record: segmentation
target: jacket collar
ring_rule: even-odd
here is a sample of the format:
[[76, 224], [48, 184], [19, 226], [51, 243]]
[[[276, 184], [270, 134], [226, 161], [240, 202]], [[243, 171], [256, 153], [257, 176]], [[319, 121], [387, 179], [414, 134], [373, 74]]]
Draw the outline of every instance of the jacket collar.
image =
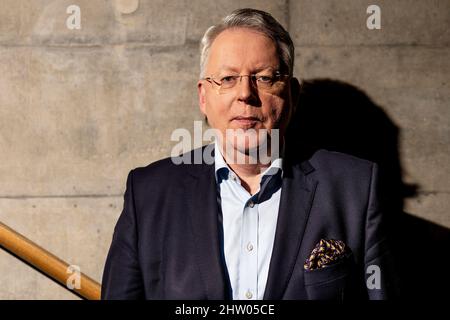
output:
[[274, 243], [265, 292], [264, 297], [265, 300], [277, 300], [282, 299], [292, 274], [302, 242], [317, 185], [317, 181], [308, 175], [315, 169], [307, 161], [289, 168], [288, 172], [283, 177], [280, 205]]

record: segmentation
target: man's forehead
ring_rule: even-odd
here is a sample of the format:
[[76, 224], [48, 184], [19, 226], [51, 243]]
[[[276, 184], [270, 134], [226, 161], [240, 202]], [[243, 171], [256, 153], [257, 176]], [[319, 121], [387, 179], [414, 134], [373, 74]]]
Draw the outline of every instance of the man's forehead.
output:
[[236, 29], [228, 29], [219, 34], [212, 44], [208, 60], [208, 67], [212, 67], [216, 70], [231, 71], [239, 71], [243, 68], [251, 68], [252, 72], [270, 69], [278, 70], [279, 66], [279, 57], [275, 42], [267, 36], [258, 31], [242, 28]]

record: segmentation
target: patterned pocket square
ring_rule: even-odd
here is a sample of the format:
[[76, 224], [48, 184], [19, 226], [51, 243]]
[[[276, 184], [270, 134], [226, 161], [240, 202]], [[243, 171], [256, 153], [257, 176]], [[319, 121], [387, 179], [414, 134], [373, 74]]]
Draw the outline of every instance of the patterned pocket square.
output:
[[312, 251], [309, 257], [304, 264], [304, 270], [311, 270], [320, 269], [335, 263], [347, 255], [350, 251], [343, 241], [331, 239], [321, 239]]

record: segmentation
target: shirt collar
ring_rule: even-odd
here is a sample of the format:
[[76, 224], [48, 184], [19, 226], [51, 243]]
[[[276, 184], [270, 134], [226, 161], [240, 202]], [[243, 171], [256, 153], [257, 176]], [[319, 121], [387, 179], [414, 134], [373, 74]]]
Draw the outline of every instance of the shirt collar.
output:
[[[220, 149], [217, 141], [215, 141], [214, 152], [215, 176], [217, 184], [220, 184], [223, 179], [227, 179], [230, 172], [232, 171], [224, 159]], [[283, 160], [281, 156], [278, 158], [274, 159], [269, 167], [264, 170], [261, 176], [261, 181], [264, 181], [263, 177], [274, 175], [280, 171], [281, 171], [281, 177], [283, 174], [282, 166]], [[240, 182], [239, 177], [235, 175], [236, 179]]]

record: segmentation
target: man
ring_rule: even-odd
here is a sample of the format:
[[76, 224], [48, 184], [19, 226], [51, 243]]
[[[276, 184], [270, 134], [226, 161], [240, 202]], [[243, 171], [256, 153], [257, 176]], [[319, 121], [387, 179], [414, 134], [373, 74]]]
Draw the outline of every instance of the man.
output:
[[[251, 9], [240, 9], [224, 18], [221, 23], [208, 29], [202, 40], [201, 61], [201, 78], [198, 83], [199, 106], [210, 126], [217, 130], [218, 139], [213, 146], [214, 164], [203, 163], [199, 164], [181, 163], [168, 158], [129, 172], [123, 211], [117, 223], [104, 271], [102, 287], [102, 299], [333, 299], [384, 299], [390, 296], [390, 258], [382, 228], [378, 191], [377, 167], [374, 163], [339, 153], [319, 150], [308, 159], [289, 159], [288, 126], [298, 97], [299, 83], [293, 76], [294, 49], [290, 36], [269, 13]], [[264, 145], [267, 149], [266, 158], [258, 152]]]

